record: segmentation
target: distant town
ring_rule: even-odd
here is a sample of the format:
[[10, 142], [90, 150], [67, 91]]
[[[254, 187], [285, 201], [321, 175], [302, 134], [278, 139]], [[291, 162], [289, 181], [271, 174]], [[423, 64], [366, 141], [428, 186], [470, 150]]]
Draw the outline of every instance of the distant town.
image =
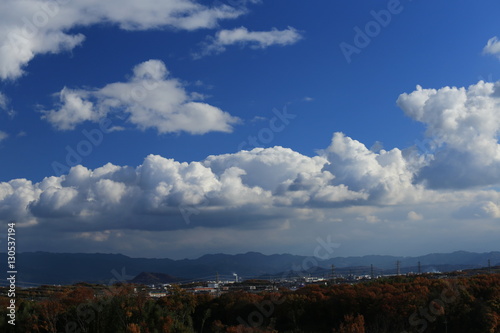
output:
[[295, 276], [265, 279], [243, 279], [235, 273], [229, 279], [215, 274], [214, 279], [163, 283], [159, 280], [168, 277], [160, 273], [142, 273], [134, 279], [155, 280], [155, 283], [116, 282], [111, 285], [81, 282], [71, 285], [46, 285], [15, 289], [16, 304], [9, 304], [8, 287], [1, 287], [0, 305], [1, 309], [0, 331], [6, 332], [15, 327], [17, 332], [184, 332], [257, 333], [304, 332], [363, 333], [367, 332], [394, 333], [419, 331], [434, 332], [461, 332], [466, 333], [497, 332], [500, 327], [498, 304], [500, 297], [500, 265], [477, 269], [440, 273], [415, 273], [380, 275], [336, 274], [332, 276]]
[[[109, 289], [115, 286], [130, 285], [134, 293], [142, 293], [154, 298], [167, 297], [175, 291], [181, 290], [187, 293], [200, 295], [205, 294], [213, 296], [220, 296], [226, 293], [236, 292], [259, 293], [285, 291], [295, 291], [310, 285], [327, 286], [346, 284], [355, 284], [379, 280], [385, 280], [400, 277], [411, 277], [422, 276], [429, 279], [452, 279], [468, 277], [484, 274], [500, 274], [500, 266], [490, 266], [477, 269], [460, 270], [449, 272], [410, 272], [403, 274], [399, 272], [392, 274], [375, 274], [372, 269], [371, 274], [358, 274], [355, 269], [349, 269], [350, 274], [335, 274], [335, 267], [332, 267], [332, 273], [327, 276], [315, 276], [311, 274], [301, 274], [277, 277], [273, 276], [266, 279], [258, 279], [254, 278], [244, 279], [234, 273], [232, 278], [216, 275], [211, 279], [206, 279], [171, 282], [172, 277], [161, 273], [149, 273], [143, 272], [131, 280], [127, 281], [116, 282], [111, 285], [103, 284], [95, 284], [83, 282], [77, 283], [72, 286], [82, 286], [94, 288], [97, 297], [109, 294]], [[41, 300], [58, 291], [62, 291], [69, 286], [59, 285], [42, 285], [38, 286], [19, 288], [17, 295], [31, 300]], [[7, 287], [0, 287], [3, 294], [7, 294]]]

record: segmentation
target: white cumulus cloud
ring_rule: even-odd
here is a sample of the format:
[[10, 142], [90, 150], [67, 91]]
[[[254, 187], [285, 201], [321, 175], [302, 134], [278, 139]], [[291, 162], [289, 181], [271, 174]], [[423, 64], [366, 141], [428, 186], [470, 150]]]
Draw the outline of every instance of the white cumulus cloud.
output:
[[404, 93], [398, 99], [397, 103], [409, 117], [425, 124], [429, 147], [433, 156], [426, 166], [420, 172], [420, 180], [425, 181], [432, 187], [465, 187], [491, 185], [500, 183], [500, 146], [498, 142], [498, 137], [500, 133], [500, 82], [494, 83], [480, 81], [466, 88], [448, 87], [437, 89], [424, 89], [418, 85], [416, 90], [410, 94]]
[[457, 210], [455, 214], [456, 217], [462, 219], [496, 219], [500, 218], [500, 205], [492, 201], [479, 201], [470, 203], [463, 207]]
[[500, 60], [500, 41], [497, 36], [495, 36], [488, 40], [487, 45], [484, 47], [483, 52], [485, 54], [490, 54], [495, 56], [499, 58]]
[[414, 175], [413, 168], [410, 162], [403, 157], [402, 151], [396, 148], [392, 150], [388, 151], [382, 149], [377, 153], [373, 152], [360, 142], [348, 137], [341, 133], [335, 133], [333, 137], [331, 145], [323, 151], [324, 156], [328, 159], [329, 163], [324, 169], [330, 171], [335, 177], [334, 184], [338, 185], [342, 184], [347, 186], [352, 190], [367, 193], [373, 202], [382, 202], [386, 204], [391, 204], [408, 200], [421, 192], [420, 188], [416, 187], [412, 184]]
[[150, 60], [137, 65], [133, 70], [133, 75], [128, 81], [111, 83], [101, 88], [91, 89], [75, 89], [63, 88], [59, 94], [59, 104], [57, 108], [44, 111], [44, 118], [59, 130], [71, 130], [84, 121], [91, 121], [96, 122], [110, 114], [124, 115], [128, 117], [128, 122], [143, 130], [151, 128], [155, 129], [160, 133], [179, 132], [183, 131], [193, 134], [202, 134], [213, 131], [226, 132], [232, 132], [232, 125], [238, 123], [239, 119], [216, 107], [196, 100], [197, 94], [189, 94], [178, 79], [171, 77], [164, 63], [159, 60]]

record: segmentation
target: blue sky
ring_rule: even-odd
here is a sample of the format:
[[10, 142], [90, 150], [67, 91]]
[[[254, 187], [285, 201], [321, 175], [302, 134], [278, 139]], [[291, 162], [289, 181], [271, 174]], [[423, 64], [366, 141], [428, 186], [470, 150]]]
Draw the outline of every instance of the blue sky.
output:
[[[143, 1], [29, 1], [1, 3], [0, 48], [0, 221], [16, 220], [26, 236], [20, 246], [23, 251], [43, 250], [62, 252], [119, 252], [134, 256], [194, 257], [205, 253], [259, 251], [266, 253], [287, 252], [310, 255], [319, 237], [329, 237], [340, 244], [337, 255], [388, 254], [411, 255], [453, 250], [494, 251], [500, 231], [500, 196], [496, 190], [500, 182], [499, 114], [500, 44], [499, 4], [495, 2], [402, 0], [341, 2], [327, 1]], [[93, 133], [93, 142], [83, 133]], [[346, 54], [346, 46], [357, 49]]]

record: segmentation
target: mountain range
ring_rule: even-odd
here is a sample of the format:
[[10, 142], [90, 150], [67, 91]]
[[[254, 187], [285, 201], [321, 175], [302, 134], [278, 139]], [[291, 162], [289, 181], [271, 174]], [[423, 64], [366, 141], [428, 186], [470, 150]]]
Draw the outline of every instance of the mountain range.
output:
[[[298, 275], [312, 274], [328, 276], [334, 264], [335, 274], [370, 274], [372, 264], [375, 274], [394, 274], [396, 270], [396, 262], [400, 262], [400, 273], [417, 272], [419, 261], [423, 272], [441, 271], [443, 272], [464, 269], [486, 267], [489, 260], [492, 266], [500, 265], [500, 252], [478, 253], [458, 251], [451, 253], [436, 253], [415, 257], [374, 255], [351, 257], [336, 257], [324, 260], [311, 257], [287, 254], [266, 255], [256, 252], [232, 255], [224, 254], [208, 254], [196, 259], [174, 260], [170, 259], [134, 258], [119, 254], [111, 254], [27, 252], [16, 254], [17, 286], [33, 286], [45, 284], [58, 284], [63, 285], [81, 282], [108, 284], [132, 280], [142, 273], [149, 272], [167, 274], [172, 281], [205, 280], [214, 280], [217, 273], [221, 280], [233, 280], [238, 275], [240, 279], [277, 277], [291, 274]], [[0, 253], [1, 262], [7, 263], [7, 253]]]

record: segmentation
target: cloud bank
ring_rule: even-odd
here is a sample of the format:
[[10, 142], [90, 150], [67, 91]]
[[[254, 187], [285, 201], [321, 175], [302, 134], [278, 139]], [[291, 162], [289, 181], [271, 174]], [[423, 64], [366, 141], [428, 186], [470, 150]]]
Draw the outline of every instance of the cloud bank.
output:
[[[467, 88], [417, 89], [413, 92], [399, 96], [398, 104], [408, 116], [427, 125], [427, 135], [440, 147], [434, 154], [427, 152], [412, 154], [397, 148], [375, 152], [367, 148], [364, 144], [341, 133], [335, 133], [329, 146], [312, 158], [283, 147], [257, 148], [232, 154], [214, 155], [198, 162], [183, 163], [151, 154], [138, 167], [107, 165], [91, 170], [80, 165], [73, 167], [67, 175], [46, 178], [38, 184], [21, 178], [0, 184], [0, 217], [3, 221], [12, 219], [37, 224], [64, 221], [61, 226], [74, 228], [78, 226], [96, 231], [115, 229], [156, 229], [165, 230], [191, 228], [195, 226], [214, 227], [234, 227], [234, 216], [244, 213], [246, 217], [240, 226], [268, 219], [279, 219], [296, 210], [303, 211], [360, 207], [394, 207], [404, 205], [425, 205], [437, 202], [468, 202], [464, 209], [473, 210], [476, 217], [495, 216], [498, 194], [494, 191], [478, 189], [486, 184], [492, 186], [500, 183], [498, 172], [500, 153], [497, 137], [500, 129], [498, 93], [499, 84], [480, 82]], [[194, 133], [206, 131], [207, 127], [181, 127], [194, 124], [166, 120], [179, 109], [191, 103], [175, 79], [168, 79], [168, 72], [161, 61], [149, 61], [135, 67], [133, 76], [128, 82], [111, 84], [96, 90], [62, 90], [62, 108], [46, 112], [46, 118], [61, 129], [70, 129], [83, 120], [95, 121], [118, 108], [130, 114], [130, 121], [140, 127], [146, 128], [154, 126], [160, 131], [183, 130]], [[153, 79], [161, 93], [149, 96], [147, 108], [123, 97], [134, 88], [143, 83]], [[405, 219], [419, 222], [426, 215], [414, 208], [404, 212]], [[155, 105], [165, 105], [164, 94], [169, 95], [171, 110], [162, 115]], [[186, 220], [186, 215], [201, 215], [205, 216], [196, 223]], [[465, 208], [472, 204], [478, 195], [485, 204], [479, 207]], [[365, 220], [374, 223], [384, 221], [367, 212]], [[465, 189], [457, 192], [445, 191], [451, 185]], [[160, 115], [151, 122], [150, 113]], [[219, 110], [216, 115], [224, 116]]]
[[[335, 133], [329, 146], [312, 158], [283, 147], [261, 148], [229, 154], [210, 156], [201, 161], [181, 162], [156, 155], [147, 156], [139, 166], [120, 166], [109, 163], [93, 170], [80, 165], [73, 167], [67, 175], [48, 177], [37, 183], [22, 178], [0, 183], [0, 221], [15, 220], [23, 231], [28, 249], [58, 250], [38, 237], [57, 237], [59, 246], [79, 252], [91, 247], [95, 251], [133, 253], [140, 247], [145, 256], [173, 256], [176, 251], [188, 255], [210, 251], [255, 250], [256, 246], [263, 251], [283, 251], [304, 241], [313, 242], [319, 229], [333, 234], [339, 243], [355, 239], [389, 252], [391, 247], [416, 245], [410, 235], [436, 240], [451, 237], [463, 245], [464, 237], [485, 237], [485, 243], [499, 231], [500, 194], [494, 189], [475, 186], [452, 191], [428, 187], [421, 179], [422, 160], [397, 148], [373, 152], [360, 142], [340, 133]], [[440, 93], [419, 88], [414, 93], [401, 95], [399, 103], [410, 113], [427, 118], [419, 110], [422, 102]], [[445, 176], [440, 169], [432, 169], [433, 177]], [[447, 235], [436, 236], [442, 230]], [[355, 245], [344, 244], [345, 249]], [[446, 241], [450, 247], [455, 243]]]
[[[154, 155], [147, 156], [142, 165], [135, 168], [108, 164], [92, 171], [82, 166], [73, 167], [68, 175], [47, 178], [35, 184], [27, 180], [15, 180], [0, 184], [1, 219], [24, 221], [42, 221], [46, 219], [70, 219], [77, 223], [89, 224], [88, 220], [98, 221], [94, 228], [125, 227], [116, 223], [116, 216], [129, 216], [130, 224], [127, 228], [142, 228], [133, 219], [149, 215], [162, 216], [163, 222], [157, 228], [174, 229], [189, 227], [182, 220], [181, 207], [192, 207], [224, 214], [232, 210], [259, 208], [263, 210], [290, 207], [299, 207], [351, 205], [357, 201], [365, 201], [370, 198], [367, 191], [351, 191], [347, 185], [334, 185], [332, 181], [335, 177], [323, 167], [330, 162], [324, 157], [318, 156], [311, 158], [281, 147], [262, 148], [225, 155], [211, 156], [200, 162], [182, 163]], [[218, 223], [231, 225], [229, 220]]]

